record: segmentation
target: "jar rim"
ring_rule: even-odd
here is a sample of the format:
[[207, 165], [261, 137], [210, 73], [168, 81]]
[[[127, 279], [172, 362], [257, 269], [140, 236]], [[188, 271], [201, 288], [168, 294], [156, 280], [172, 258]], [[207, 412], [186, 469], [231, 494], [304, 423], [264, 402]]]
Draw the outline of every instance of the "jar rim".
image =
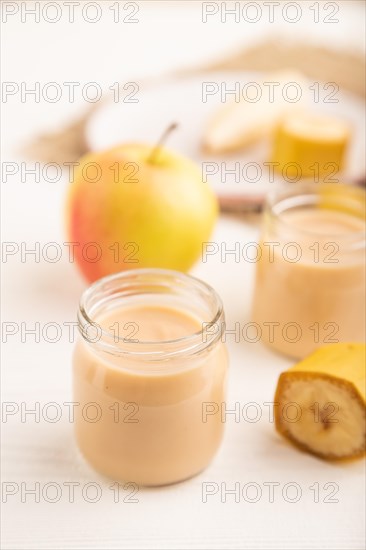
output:
[[[83, 339], [90, 343], [96, 344], [103, 350], [113, 354], [148, 360], [159, 360], [171, 358], [184, 354], [195, 354], [207, 348], [217, 341], [222, 335], [224, 320], [224, 313], [222, 301], [216, 291], [205, 282], [191, 275], [172, 270], [156, 268], [138, 268], [124, 271], [102, 277], [90, 285], [82, 294], [79, 302], [78, 319], [78, 327]], [[155, 283], [164, 279], [173, 283], [180, 283], [190, 289], [200, 291], [212, 300], [215, 312], [211, 319], [204, 323], [201, 330], [176, 339], [147, 341], [148, 340], [129, 340], [116, 335], [102, 328], [93, 320], [90, 301], [96, 295], [106, 286], [121, 285], [128, 284], [132, 282], [141, 283], [146, 279], [148, 283], [155, 279]], [[97, 340], [90, 340], [87, 336], [87, 326], [97, 327], [98, 336]], [[217, 325], [218, 331], [209, 332], [203, 339], [204, 330]]]
[[[279, 226], [296, 234], [300, 237], [313, 237], [317, 236], [323, 239], [332, 239], [348, 243], [353, 242], [357, 248], [362, 248], [366, 245], [365, 238], [365, 232], [362, 230], [349, 233], [342, 233], [322, 232], [321, 234], [311, 227], [305, 229], [294, 226], [291, 222], [283, 218], [282, 214], [291, 207], [316, 205], [315, 199], [323, 198], [323, 205], [326, 209], [343, 211], [360, 219], [365, 220], [365, 208], [366, 194], [365, 190], [358, 186], [352, 184], [338, 183], [326, 183], [322, 182], [316, 183], [312, 181], [303, 181], [305, 182], [285, 185], [285, 184], [268, 194], [266, 202], [266, 211]], [[357, 203], [359, 213], [357, 216], [355, 207]], [[353, 205], [353, 211], [350, 210]]]

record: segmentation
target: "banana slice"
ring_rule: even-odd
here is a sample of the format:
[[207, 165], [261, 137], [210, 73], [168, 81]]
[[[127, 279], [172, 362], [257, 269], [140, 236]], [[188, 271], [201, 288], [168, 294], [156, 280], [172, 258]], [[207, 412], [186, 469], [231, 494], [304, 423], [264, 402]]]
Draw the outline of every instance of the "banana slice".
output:
[[356, 457], [365, 454], [366, 445], [365, 365], [366, 353], [366, 346], [362, 344], [340, 343], [321, 348], [304, 360], [280, 375], [275, 396], [275, 425], [278, 432], [303, 449], [325, 459], [336, 459]]
[[[255, 84], [261, 96], [256, 103], [242, 98], [238, 103], [232, 100], [222, 106], [208, 122], [203, 138], [203, 149], [212, 154], [234, 151], [252, 144], [272, 132], [285, 113], [297, 111], [304, 104], [304, 100], [307, 81], [300, 73], [288, 70], [269, 74]], [[290, 97], [291, 101], [287, 99], [287, 92]], [[290, 91], [291, 86], [295, 87]]]
[[297, 176], [304, 177], [328, 175], [335, 175], [343, 168], [345, 155], [351, 134], [348, 124], [334, 117], [326, 116], [303, 112], [297, 112], [284, 117], [280, 122], [274, 136], [272, 160], [276, 165], [276, 169], [281, 172], [285, 170], [288, 177]]

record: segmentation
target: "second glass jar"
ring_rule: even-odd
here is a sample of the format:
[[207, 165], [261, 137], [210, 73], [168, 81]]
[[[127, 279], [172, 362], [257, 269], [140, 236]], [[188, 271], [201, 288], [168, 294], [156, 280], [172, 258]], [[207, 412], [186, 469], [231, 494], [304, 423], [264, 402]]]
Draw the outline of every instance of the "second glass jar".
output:
[[279, 352], [301, 359], [322, 345], [340, 342], [365, 341], [365, 191], [352, 185], [303, 183], [286, 185], [270, 197], [265, 210], [260, 245], [261, 255], [257, 264], [256, 283], [253, 308], [253, 320], [259, 325], [264, 342]]

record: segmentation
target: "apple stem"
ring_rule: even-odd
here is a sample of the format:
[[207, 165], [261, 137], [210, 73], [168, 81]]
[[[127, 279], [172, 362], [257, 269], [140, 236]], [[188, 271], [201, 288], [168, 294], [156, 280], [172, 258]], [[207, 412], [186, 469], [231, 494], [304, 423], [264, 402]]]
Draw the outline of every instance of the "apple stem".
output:
[[178, 127], [178, 123], [172, 123], [166, 129], [161, 136], [151, 153], [147, 160], [148, 163], [154, 163], [156, 160], [158, 154], [162, 145], [166, 140], [167, 138], [172, 132], [174, 130]]

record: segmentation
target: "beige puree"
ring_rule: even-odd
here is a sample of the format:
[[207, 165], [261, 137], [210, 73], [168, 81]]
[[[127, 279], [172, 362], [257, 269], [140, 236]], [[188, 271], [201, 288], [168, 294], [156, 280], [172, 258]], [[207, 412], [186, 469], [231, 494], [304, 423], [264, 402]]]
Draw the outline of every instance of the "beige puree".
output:
[[[74, 399], [81, 403], [76, 422], [76, 433], [79, 446], [83, 454], [98, 471], [114, 479], [134, 482], [144, 485], [160, 485], [182, 480], [200, 472], [210, 462], [220, 443], [223, 431], [220, 415], [213, 416], [205, 423], [202, 419], [202, 407], [205, 402], [221, 403], [224, 399], [224, 390], [227, 366], [226, 350], [220, 341], [211, 347], [191, 356], [184, 355], [171, 360], [147, 362], [139, 358], [128, 359], [101, 351], [82, 340], [77, 346], [74, 359]], [[130, 337], [141, 341], [160, 342], [159, 351], [164, 350], [164, 341], [180, 338], [199, 332], [202, 328], [200, 321], [187, 313], [175, 308], [139, 304], [132, 307], [120, 307], [94, 319], [104, 330], [116, 330], [116, 322], [120, 328], [119, 334], [129, 333]], [[82, 406], [92, 402], [97, 403], [102, 411], [101, 419], [94, 422], [86, 421], [80, 411]], [[89, 406], [89, 416], [96, 416], [96, 407]]]
[[[359, 232], [362, 244], [362, 234], [365, 230], [365, 220], [349, 212], [324, 208], [305, 207], [281, 213], [279, 220], [268, 223], [262, 239], [262, 250], [269, 250], [263, 245], [267, 241], [278, 242], [271, 260], [269, 252], [263, 254], [257, 266], [256, 289], [254, 299], [253, 319], [262, 326], [262, 339], [275, 349], [287, 355], [302, 358], [321, 345], [341, 341], [364, 341], [365, 334], [365, 252], [357, 237]], [[294, 247], [284, 248], [288, 242], [296, 242], [301, 252], [301, 259], [292, 263], [288, 258], [296, 258], [297, 251]], [[278, 323], [273, 326], [271, 335], [269, 323]], [[275, 232], [273, 225], [279, 230]]]

